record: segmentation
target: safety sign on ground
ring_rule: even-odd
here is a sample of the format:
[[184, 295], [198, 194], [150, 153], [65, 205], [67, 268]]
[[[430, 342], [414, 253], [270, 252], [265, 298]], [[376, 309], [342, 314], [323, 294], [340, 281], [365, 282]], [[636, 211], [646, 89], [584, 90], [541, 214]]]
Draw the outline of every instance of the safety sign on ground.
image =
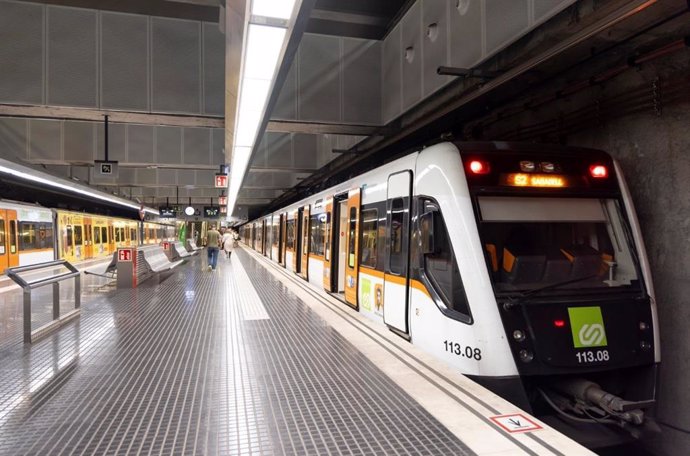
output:
[[542, 427], [525, 416], [521, 414], [512, 414], [508, 415], [503, 415], [490, 417], [496, 424], [508, 432], [513, 433], [517, 433], [533, 431], [542, 429]]

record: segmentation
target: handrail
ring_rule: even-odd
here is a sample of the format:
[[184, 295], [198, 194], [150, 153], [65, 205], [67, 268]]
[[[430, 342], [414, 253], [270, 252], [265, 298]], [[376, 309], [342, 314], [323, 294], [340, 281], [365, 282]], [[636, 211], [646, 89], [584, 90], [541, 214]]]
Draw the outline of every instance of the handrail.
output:
[[[57, 260], [33, 265], [10, 268], [6, 270], [7, 276], [23, 289], [24, 300], [23, 311], [24, 343], [30, 343], [47, 334], [54, 329], [65, 324], [80, 314], [81, 295], [80, 276], [81, 272], [66, 260]], [[53, 284], [53, 321], [32, 332], [31, 322], [32, 289]], [[75, 309], [60, 317], [60, 301], [59, 282], [74, 277], [74, 291]], [[26, 281], [19, 275], [29, 271], [51, 269], [63, 267], [71, 271], [32, 281]]]

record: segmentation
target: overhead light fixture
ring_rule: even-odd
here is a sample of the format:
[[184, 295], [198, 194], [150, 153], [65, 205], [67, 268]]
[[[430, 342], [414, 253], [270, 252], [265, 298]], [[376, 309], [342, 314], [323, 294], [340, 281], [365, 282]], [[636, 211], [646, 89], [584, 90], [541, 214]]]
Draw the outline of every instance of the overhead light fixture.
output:
[[[55, 177], [45, 174], [45, 178], [37, 173], [44, 174], [25, 167], [26, 171], [19, 169], [24, 167], [12, 163], [6, 160], [0, 160], [0, 173], [8, 174], [23, 179], [42, 184], [46, 186], [78, 194], [99, 200], [137, 210], [139, 210], [140, 206], [124, 199], [111, 197], [106, 193], [94, 191], [77, 184], [72, 184], [68, 185], [59, 181]], [[144, 207], [144, 211], [155, 215], [159, 215], [159, 211], [151, 208]]]
[[[243, 60], [234, 136], [232, 159], [228, 189], [228, 198], [227, 213], [229, 218], [232, 214], [244, 176], [249, 165], [252, 150], [257, 139], [267, 101], [274, 82], [275, 75], [287, 33], [288, 20], [293, 17], [296, 0], [253, 0], [250, 21], [247, 28], [246, 41], [243, 51]], [[266, 21], [266, 18], [283, 19], [284, 23], [277, 25], [280, 21]]]
[[295, 0], [252, 0], [252, 15], [282, 19], [288, 20], [292, 17]]

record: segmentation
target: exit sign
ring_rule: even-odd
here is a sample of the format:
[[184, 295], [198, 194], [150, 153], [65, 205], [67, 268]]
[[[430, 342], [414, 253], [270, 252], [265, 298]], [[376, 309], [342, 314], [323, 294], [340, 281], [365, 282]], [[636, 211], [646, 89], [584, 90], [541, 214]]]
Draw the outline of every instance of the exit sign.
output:
[[119, 249], [118, 252], [118, 261], [129, 262], [133, 261], [132, 260], [132, 249]]
[[215, 188], [227, 188], [228, 182], [228, 178], [227, 174], [215, 174]]

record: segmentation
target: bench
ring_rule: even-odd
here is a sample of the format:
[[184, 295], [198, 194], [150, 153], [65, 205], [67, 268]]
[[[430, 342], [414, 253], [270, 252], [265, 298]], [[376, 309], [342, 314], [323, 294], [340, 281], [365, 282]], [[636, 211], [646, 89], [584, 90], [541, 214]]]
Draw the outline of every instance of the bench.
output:
[[115, 278], [117, 271], [117, 252], [114, 252], [111, 260], [106, 266], [104, 270], [101, 265], [101, 267], [97, 269], [93, 269], [92, 271], [84, 270], [84, 275], [96, 275], [105, 277], [110, 278]]
[[179, 241], [175, 241], [175, 242], [171, 244], [170, 248], [175, 250], [176, 256], [174, 257], [185, 258], [191, 256], [199, 252], [196, 251], [190, 252], [185, 249], [183, 244]]
[[172, 262], [168, 259], [162, 247], [157, 245], [153, 245], [151, 246], [138, 247], [137, 251], [141, 252], [144, 260], [150, 270], [155, 273], [167, 271], [175, 268], [184, 262], [183, 260]]
[[199, 250], [202, 250], [200, 249], [202, 248], [197, 246], [195, 241], [191, 239], [187, 239], [187, 250], [191, 252], [195, 252]]

